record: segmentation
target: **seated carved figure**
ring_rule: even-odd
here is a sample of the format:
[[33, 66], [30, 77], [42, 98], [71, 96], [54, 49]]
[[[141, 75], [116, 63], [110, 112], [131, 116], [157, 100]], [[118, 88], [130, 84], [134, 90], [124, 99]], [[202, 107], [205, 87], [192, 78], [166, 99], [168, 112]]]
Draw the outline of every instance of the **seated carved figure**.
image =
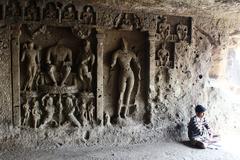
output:
[[67, 115], [68, 120], [78, 127], [81, 127], [81, 125], [79, 121], [77, 119], [74, 114], [75, 110], [75, 108], [77, 105], [77, 101], [75, 97], [76, 96], [70, 95], [72, 94], [67, 94], [67, 96], [65, 100], [66, 113]]
[[75, 8], [72, 6], [68, 6], [64, 9], [66, 10], [63, 12], [63, 19], [66, 20], [74, 20], [75, 19], [76, 11], [75, 13]]
[[51, 122], [55, 122], [53, 123], [56, 124], [58, 123], [54, 120], [53, 116], [54, 118], [55, 109], [55, 105], [53, 103], [53, 98], [48, 94], [46, 95], [42, 98], [42, 104], [44, 107], [46, 114], [46, 116], [45, 116], [43, 124], [39, 127], [42, 128], [46, 127], [47, 124]]
[[159, 65], [162, 66], [166, 67], [169, 66], [170, 58], [169, 60], [170, 56], [169, 52], [166, 48], [166, 43], [163, 43], [162, 46], [161, 50], [160, 48], [159, 51], [157, 53], [157, 58], [159, 61]]
[[54, 19], [58, 17], [58, 10], [57, 10], [55, 5], [53, 4], [55, 3], [49, 3], [46, 8], [45, 14], [45, 18], [50, 19]]
[[25, 126], [29, 125], [28, 124], [29, 119], [30, 115], [30, 108], [29, 101], [28, 98], [25, 104], [23, 104], [22, 108], [23, 106], [24, 116], [23, 123], [21, 123]]
[[58, 85], [57, 80], [55, 74], [60, 72], [59, 80], [60, 84], [60, 86], [63, 86], [69, 75], [71, 71], [72, 61], [72, 53], [71, 49], [68, 48], [58, 43], [56, 45], [48, 49], [46, 62], [48, 66], [48, 73], [50, 77], [50, 78], [54, 84], [54, 86], [56, 86]]

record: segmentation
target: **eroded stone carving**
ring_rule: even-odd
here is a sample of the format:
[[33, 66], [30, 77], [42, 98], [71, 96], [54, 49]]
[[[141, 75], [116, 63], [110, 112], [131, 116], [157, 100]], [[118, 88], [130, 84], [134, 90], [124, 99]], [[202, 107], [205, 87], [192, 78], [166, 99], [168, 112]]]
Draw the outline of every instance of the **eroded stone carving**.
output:
[[93, 8], [90, 6], [86, 6], [85, 5], [84, 10], [81, 14], [80, 20], [82, 24], [94, 24], [95, 23], [94, 19], [94, 15]]
[[56, 106], [58, 109], [58, 125], [61, 125], [63, 121], [63, 107], [62, 100], [61, 96], [62, 98], [61, 93], [58, 98], [58, 100], [56, 104]]
[[29, 122], [30, 114], [31, 110], [30, 109], [29, 99], [27, 99], [25, 103], [22, 105], [23, 111], [24, 116], [22, 124], [24, 125], [22, 126], [28, 126]]
[[117, 28], [129, 30], [136, 30], [141, 29], [141, 23], [139, 18], [136, 14], [130, 13], [120, 13], [115, 19], [114, 23], [114, 27]]
[[65, 101], [66, 113], [68, 120], [74, 124], [75, 125], [79, 127], [81, 127], [81, 125], [79, 121], [77, 119], [74, 114], [76, 106], [77, 106], [77, 101], [76, 97], [70, 94], [67, 94], [66, 97]]
[[87, 126], [88, 122], [92, 125], [94, 125], [95, 113], [95, 107], [93, 101], [94, 96], [93, 93], [84, 92], [82, 93], [81, 93], [79, 98], [80, 102], [79, 105], [80, 115], [80, 119], [83, 126]]
[[177, 26], [176, 31], [177, 29], [177, 34], [179, 41], [185, 41], [187, 38], [188, 31], [188, 27], [186, 25], [180, 24], [178, 25]]
[[[60, 86], [63, 86], [69, 75], [71, 71], [72, 61], [72, 53], [71, 49], [68, 48], [61, 44], [60, 45], [60, 40], [56, 45], [50, 48], [49, 49], [47, 53], [46, 63], [48, 66], [48, 73], [52, 81], [54, 86], [58, 86], [58, 81], [60, 84]], [[60, 76], [61, 74], [60, 78], [56, 79], [55, 73], [56, 75], [57, 73], [61, 73]]]
[[74, 6], [75, 5], [69, 4], [71, 5], [67, 5], [64, 9], [62, 16], [62, 19], [65, 21], [71, 21], [75, 20], [77, 16], [77, 12]]
[[81, 58], [78, 70], [79, 78], [81, 81], [83, 85], [83, 91], [91, 91], [92, 89], [92, 77], [93, 67], [95, 60], [95, 55], [92, 53], [90, 41], [86, 40], [85, 43], [84, 51], [82, 55], [81, 54]]
[[44, 119], [43, 124], [40, 125], [40, 128], [44, 128], [45, 127], [51, 122], [52, 122], [56, 125], [57, 123], [53, 116], [55, 112], [55, 105], [53, 103], [53, 97], [51, 95], [47, 94], [46, 95], [42, 97], [42, 106], [43, 106], [45, 111], [45, 115]]
[[24, 45], [24, 50], [22, 54], [21, 62], [25, 61], [26, 62], [27, 70], [27, 76], [26, 83], [23, 90], [25, 90], [23, 91], [29, 90], [31, 91], [33, 86], [33, 82], [40, 64], [39, 53], [39, 49], [35, 49], [34, 47], [34, 43], [32, 42], [28, 42], [28, 43]]
[[32, 1], [29, 1], [28, 5], [25, 10], [25, 20], [30, 21], [35, 21], [39, 19], [39, 13], [40, 15], [39, 10], [39, 8], [37, 6], [35, 1], [31, 0]]
[[[111, 68], [112, 69], [116, 64], [118, 61], [120, 68], [120, 70], [119, 93], [120, 91], [119, 96], [117, 110], [117, 117], [120, 118], [121, 111], [124, 106], [125, 109], [123, 113], [123, 117], [126, 117], [128, 113], [128, 109], [130, 105], [129, 103], [132, 90], [134, 86], [135, 79], [133, 71], [131, 67], [131, 62], [132, 62], [136, 65], [138, 69], [138, 74], [137, 72], [138, 77], [137, 78], [137, 82], [140, 81], [140, 70], [141, 68], [137, 58], [136, 54], [129, 50], [129, 46], [127, 41], [125, 40], [127, 39], [122, 38], [122, 48], [118, 50], [113, 54]], [[124, 104], [124, 97], [126, 97], [126, 101]]]
[[157, 62], [156, 60], [157, 64], [155, 65], [159, 66], [161, 66], [168, 67], [170, 64], [170, 54], [168, 50], [166, 48], [166, 43], [162, 43], [162, 47], [157, 51], [157, 56], [156, 58]]
[[59, 12], [55, 4], [53, 3], [48, 3], [46, 6], [44, 14], [44, 18], [46, 19], [50, 19], [55, 20], [57, 19], [59, 15], [58, 16]]
[[90, 34], [91, 36], [92, 29], [90, 28], [84, 27], [81, 25], [74, 25], [76, 26], [72, 27], [72, 31], [75, 36], [81, 39], [85, 39], [89, 38]]
[[[143, 39], [147, 39], [148, 35], [152, 40], [149, 50], [152, 57], [151, 62], [157, 61], [158, 69], [168, 70], [169, 67], [173, 68], [175, 53], [175, 44], [181, 41], [188, 41], [191, 37], [190, 26], [187, 20], [179, 20], [175, 23], [176, 17], [167, 16], [168, 19], [162, 17], [160, 23], [157, 19], [160, 15], [150, 13], [132, 12], [128, 12], [116, 10], [111, 7], [106, 8], [82, 3], [78, 3], [66, 1], [57, 2], [49, 1], [44, 2], [36, 1], [28, 1], [28, 3], [18, 3], [18, 1], [12, 1], [8, 4], [9, 9], [6, 8], [6, 17], [20, 16], [14, 19], [19, 24], [23, 24], [23, 27], [18, 29], [18, 33], [12, 33], [11, 38], [16, 40], [12, 42], [12, 53], [21, 55], [21, 57], [17, 56], [17, 61], [21, 60], [27, 63], [13, 66], [14, 69], [21, 68], [20, 79], [21, 90], [19, 94], [23, 99], [28, 98], [28, 102], [20, 100], [21, 104], [18, 104], [18, 98], [13, 106], [20, 106], [22, 113], [20, 116], [22, 125], [30, 126], [34, 128], [56, 127], [65, 128], [65, 123], [70, 122], [71, 126], [86, 127], [102, 124], [109, 127], [114, 120], [112, 116], [115, 112], [117, 118], [124, 118], [131, 114], [133, 119], [137, 119], [138, 115], [132, 113], [136, 111], [140, 116], [141, 106], [147, 101], [142, 98], [145, 95], [137, 93], [141, 85], [141, 92], [146, 87], [140, 84], [141, 79], [140, 74], [140, 61], [144, 68], [148, 65], [142, 60], [148, 56], [148, 51], [143, 54], [136, 55], [136, 50], [138, 50], [138, 42], [134, 42], [134, 46], [129, 45], [126, 39], [122, 38], [122, 48], [118, 50], [112, 55], [112, 59], [105, 51], [106, 46], [106, 51], [116, 48], [114, 42], [108, 39], [103, 39], [104, 35], [111, 29], [116, 33], [116, 40], [128, 33], [138, 35], [132, 39], [143, 35]], [[112, 110], [111, 105], [104, 108], [108, 101], [105, 94], [105, 74], [111, 60], [112, 60], [111, 68], [119, 69], [120, 77], [118, 95], [114, 94], [111, 104], [116, 102], [116, 112]], [[9, 42], [2, 44], [0, 40], [0, 52]], [[149, 71], [145, 68], [142, 71], [143, 75], [148, 75]], [[155, 46], [162, 46], [156, 53]], [[31, 110], [32, 118], [28, 113], [24, 110]], [[30, 38], [33, 42], [24, 45]], [[78, 10], [84, 6], [82, 11], [78, 15]], [[19, 49], [20, 46], [24, 46], [24, 49]], [[171, 30], [171, 25], [176, 28]], [[14, 8], [20, 9], [20, 13]], [[27, 109], [27, 103], [31, 106]], [[139, 108], [138, 112], [133, 109]], [[125, 122], [130, 119], [125, 118]], [[7, 20], [12, 22], [11, 18]], [[55, 44], [59, 39], [59, 43]], [[146, 109], [147, 114], [150, 114]], [[42, 100], [41, 104], [38, 103]]]
[[112, 13], [111, 15], [111, 12], [113, 12], [114, 11], [108, 11], [110, 12], [109, 14], [107, 11], [102, 11], [104, 12], [99, 12], [97, 15], [97, 25], [102, 26], [106, 26], [104, 27], [111, 29], [109, 28], [114, 28], [114, 17]]
[[167, 23], [167, 17], [163, 16], [161, 19], [161, 23], [158, 24], [157, 34], [155, 35], [159, 38], [157, 39], [161, 39], [161, 40], [166, 42], [169, 38], [170, 34], [170, 24]]

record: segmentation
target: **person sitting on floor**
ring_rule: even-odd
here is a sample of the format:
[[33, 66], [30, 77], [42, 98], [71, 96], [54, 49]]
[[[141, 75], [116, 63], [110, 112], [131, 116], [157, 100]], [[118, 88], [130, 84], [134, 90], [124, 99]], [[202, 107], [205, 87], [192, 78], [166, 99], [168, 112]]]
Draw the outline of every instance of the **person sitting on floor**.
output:
[[190, 121], [188, 125], [188, 136], [190, 140], [192, 145], [198, 148], [204, 149], [208, 147], [208, 145], [212, 144], [214, 142], [213, 139], [213, 135], [212, 131], [209, 126], [204, 115], [205, 115], [206, 108], [205, 108], [201, 105], [197, 105], [195, 108], [196, 115], [190, 119]]

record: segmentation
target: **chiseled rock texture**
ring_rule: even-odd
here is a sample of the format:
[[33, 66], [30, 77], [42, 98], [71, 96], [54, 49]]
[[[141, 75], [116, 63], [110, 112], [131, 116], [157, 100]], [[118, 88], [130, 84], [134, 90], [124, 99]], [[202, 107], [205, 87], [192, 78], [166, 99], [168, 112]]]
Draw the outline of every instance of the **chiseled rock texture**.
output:
[[[227, 75], [226, 70], [229, 50], [237, 46], [239, 38], [239, 16], [240, 2], [236, 1], [215, 0], [202, 0], [198, 1], [188, 0], [147, 0], [149, 1], [128, 0], [124, 1], [118, 0], [107, 1], [103, 0], [88, 0], [89, 4], [99, 4], [111, 7], [120, 10], [133, 10], [145, 12], [150, 12], [163, 15], [186, 16], [192, 17], [192, 38], [191, 43], [181, 42], [175, 44], [175, 56], [174, 67], [167, 70], [162, 68], [156, 68], [154, 82], [149, 89], [149, 103], [145, 105], [151, 111], [150, 122], [138, 121], [134, 121], [131, 117], [110, 126], [99, 126], [80, 128], [73, 128], [68, 126], [64, 126], [56, 128], [39, 129], [16, 127], [12, 126], [12, 119], [13, 115], [12, 110], [12, 72], [11, 51], [0, 47], [0, 111], [0, 149], [3, 149], [17, 146], [43, 148], [53, 148], [65, 145], [80, 146], [99, 145], [106, 146], [111, 144], [115, 145], [136, 144], [166, 140], [183, 140], [187, 139], [187, 124], [191, 116], [194, 116], [194, 108], [196, 104], [201, 104], [207, 107], [207, 117], [213, 129], [220, 133], [240, 131], [240, 124], [238, 116], [240, 113], [240, 101], [234, 97], [240, 94], [238, 86], [232, 86], [229, 82], [225, 81]], [[1, 30], [1, 36], [8, 36], [9, 30]]]

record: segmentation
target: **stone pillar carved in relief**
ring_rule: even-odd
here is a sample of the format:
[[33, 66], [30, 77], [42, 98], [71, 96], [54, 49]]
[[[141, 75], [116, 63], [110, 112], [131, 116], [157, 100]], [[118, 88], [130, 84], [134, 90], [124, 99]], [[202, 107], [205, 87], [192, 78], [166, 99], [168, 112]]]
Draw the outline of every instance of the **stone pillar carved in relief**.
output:
[[97, 96], [96, 94], [97, 100], [97, 120], [100, 122], [97, 122], [103, 124], [103, 109], [104, 105], [103, 94], [103, 61], [104, 43], [104, 37], [105, 39], [104, 31], [102, 30], [98, 30], [97, 37], [97, 70]]

